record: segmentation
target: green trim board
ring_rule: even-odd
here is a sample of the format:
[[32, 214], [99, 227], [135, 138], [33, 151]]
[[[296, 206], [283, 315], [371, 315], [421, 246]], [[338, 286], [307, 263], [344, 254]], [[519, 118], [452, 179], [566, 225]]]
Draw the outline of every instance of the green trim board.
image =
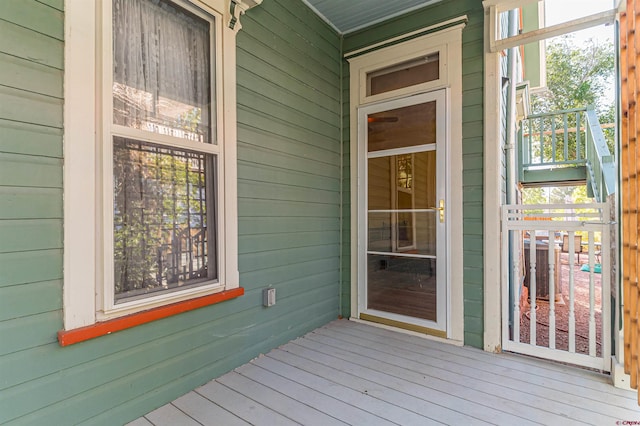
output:
[[521, 182], [524, 186], [547, 186], [570, 185], [581, 185], [586, 183], [587, 176], [586, 167], [584, 166], [578, 166], [574, 167], [570, 167], [550, 168], [538, 170], [524, 170]]

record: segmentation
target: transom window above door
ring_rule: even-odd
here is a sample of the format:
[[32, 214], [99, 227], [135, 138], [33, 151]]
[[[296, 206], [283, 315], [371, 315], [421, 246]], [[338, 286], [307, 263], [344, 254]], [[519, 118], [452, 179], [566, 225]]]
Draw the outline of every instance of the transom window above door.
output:
[[367, 73], [367, 96], [371, 96], [387, 92], [437, 80], [440, 78], [440, 68], [439, 51], [433, 54], [424, 56], [401, 63]]

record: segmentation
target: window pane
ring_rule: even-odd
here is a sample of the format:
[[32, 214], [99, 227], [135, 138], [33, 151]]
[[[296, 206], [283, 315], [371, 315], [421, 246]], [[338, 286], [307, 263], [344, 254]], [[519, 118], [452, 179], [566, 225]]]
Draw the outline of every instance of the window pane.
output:
[[371, 114], [367, 116], [368, 130], [368, 148], [369, 152], [436, 143], [436, 101], [431, 101], [425, 103]]
[[372, 72], [367, 75], [367, 96], [370, 96], [440, 79], [439, 78], [439, 52], [431, 55], [393, 66]]
[[122, 138], [114, 137], [114, 272], [115, 300], [120, 302], [152, 293], [175, 290], [217, 278], [215, 234], [214, 196], [208, 188], [214, 188], [214, 158], [210, 155], [167, 148]]
[[[436, 204], [436, 184], [435, 180], [436, 150], [408, 154], [394, 155], [368, 159], [368, 233], [369, 237], [368, 250], [380, 252], [407, 252], [424, 255], [436, 256], [436, 235], [437, 211], [433, 209]], [[431, 208], [431, 211], [418, 211]]]
[[211, 124], [210, 22], [174, 4], [160, 0], [113, 0], [113, 111], [115, 124], [196, 141], [211, 142]]
[[435, 321], [437, 318], [436, 259], [421, 259], [373, 254], [367, 254], [367, 308]]

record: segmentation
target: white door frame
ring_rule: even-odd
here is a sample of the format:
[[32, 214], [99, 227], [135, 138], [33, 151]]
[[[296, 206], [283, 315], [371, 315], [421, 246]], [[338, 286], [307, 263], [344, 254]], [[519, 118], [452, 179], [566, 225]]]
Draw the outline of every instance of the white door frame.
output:
[[[379, 44], [346, 54], [350, 67], [350, 149], [351, 235], [351, 260], [350, 264], [351, 280], [351, 319], [358, 319], [358, 284], [361, 274], [358, 263], [358, 232], [360, 224], [360, 217], [358, 211], [358, 200], [359, 188], [364, 182], [358, 172], [358, 160], [367, 154], [361, 152], [358, 143], [358, 108], [365, 105], [427, 92], [440, 89], [448, 89], [446, 103], [448, 105], [447, 142], [449, 157], [447, 161], [449, 171], [448, 218], [449, 228], [447, 261], [448, 293], [446, 339], [456, 343], [462, 343], [464, 339], [463, 257], [462, 170], [462, 33], [465, 24], [461, 23], [439, 31], [410, 39], [414, 34], [409, 34], [405, 37], [397, 37], [388, 42], [393, 45]], [[441, 63], [440, 77], [437, 81], [372, 96], [366, 95], [366, 76], [368, 72], [404, 62], [412, 58], [438, 51]], [[464, 22], [466, 17], [460, 17], [456, 22]], [[451, 261], [453, 253], [457, 261]]]
[[[448, 128], [446, 94], [446, 89], [439, 90], [363, 106], [358, 109], [358, 143], [360, 155], [358, 159], [358, 173], [363, 184], [359, 186], [358, 201], [359, 229], [358, 236], [358, 269], [363, 272], [359, 274], [358, 289], [358, 318], [361, 314], [372, 315], [400, 323], [415, 325], [419, 327], [446, 332], [449, 320], [448, 314], [449, 308], [448, 251], [449, 221], [448, 196], [450, 192], [448, 183], [449, 169], [447, 165], [448, 151]], [[440, 199], [445, 201], [444, 222], [436, 221], [436, 258], [437, 320], [433, 321], [385, 312], [367, 309], [367, 272], [368, 222], [367, 217], [368, 205], [368, 159], [373, 158], [429, 151], [436, 149], [436, 204]], [[412, 146], [372, 152], [367, 152], [368, 115], [380, 112], [426, 103], [436, 101], [436, 144]], [[398, 252], [398, 256], [418, 257], [418, 255], [404, 255]]]

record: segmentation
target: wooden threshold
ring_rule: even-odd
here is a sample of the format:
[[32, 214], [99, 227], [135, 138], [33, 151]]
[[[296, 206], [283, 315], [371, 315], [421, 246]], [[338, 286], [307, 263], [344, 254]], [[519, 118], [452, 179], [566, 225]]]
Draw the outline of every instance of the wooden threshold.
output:
[[417, 325], [395, 320], [393, 320], [373, 315], [361, 313], [359, 317], [361, 320], [368, 321], [390, 326], [423, 334], [434, 336], [441, 338], [446, 338], [447, 336], [445, 331], [434, 329], [427, 327]]

